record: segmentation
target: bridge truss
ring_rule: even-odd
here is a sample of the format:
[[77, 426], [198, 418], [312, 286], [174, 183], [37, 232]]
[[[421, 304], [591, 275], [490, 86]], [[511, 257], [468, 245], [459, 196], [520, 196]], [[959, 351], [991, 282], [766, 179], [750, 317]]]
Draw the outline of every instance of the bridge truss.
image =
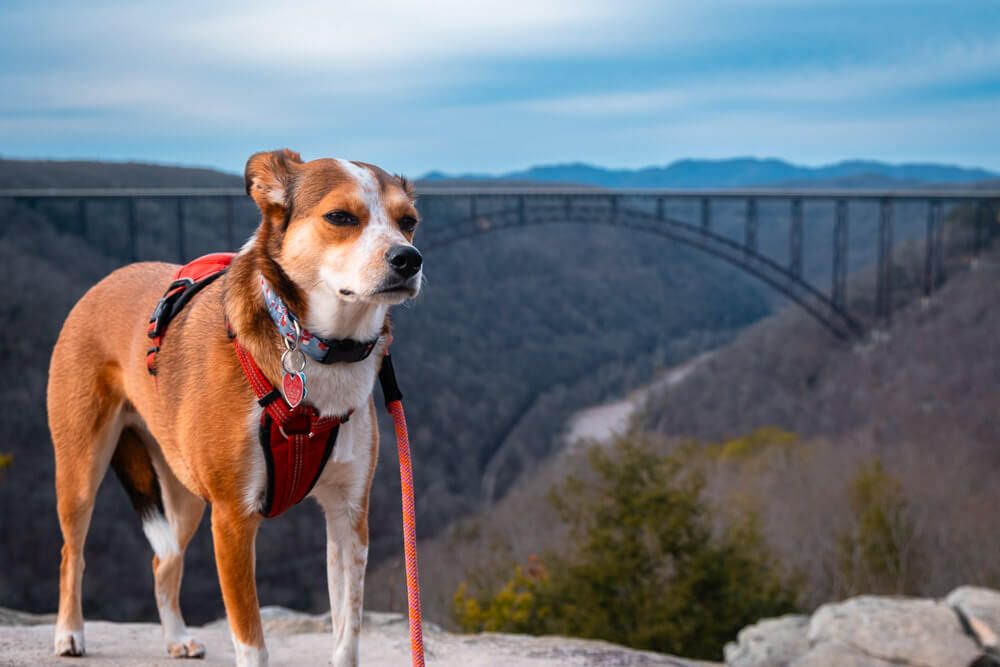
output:
[[[884, 191], [858, 190], [719, 190], [715, 191], [635, 190], [606, 191], [577, 188], [523, 190], [459, 190], [452, 188], [422, 188], [420, 198], [425, 204], [439, 200], [463, 204], [467, 213], [461, 221], [435, 230], [423, 240], [422, 247], [432, 249], [500, 230], [544, 224], [594, 224], [633, 229], [661, 236], [699, 250], [727, 262], [756, 277], [795, 303], [840, 339], [851, 339], [863, 334], [866, 326], [850, 311], [847, 298], [850, 204], [854, 202], [878, 203], [875, 285], [875, 315], [878, 322], [888, 325], [892, 319], [893, 293], [894, 217], [899, 202], [923, 204], [926, 213], [922, 288], [926, 297], [943, 281], [943, 206], [950, 203], [975, 206], [971, 254], [978, 254], [995, 232], [988, 225], [996, 226], [998, 192], [946, 190]], [[803, 275], [804, 204], [808, 203], [833, 206], [834, 222], [829, 247], [832, 268], [828, 292]], [[761, 226], [760, 202], [785, 202], [788, 207], [787, 259], [783, 262], [760, 250], [758, 239]], [[743, 204], [742, 235], [737, 239], [718, 230], [713, 223], [713, 207], [722, 202]], [[697, 215], [685, 219], [668, 213], [668, 204], [679, 202], [696, 203]]]

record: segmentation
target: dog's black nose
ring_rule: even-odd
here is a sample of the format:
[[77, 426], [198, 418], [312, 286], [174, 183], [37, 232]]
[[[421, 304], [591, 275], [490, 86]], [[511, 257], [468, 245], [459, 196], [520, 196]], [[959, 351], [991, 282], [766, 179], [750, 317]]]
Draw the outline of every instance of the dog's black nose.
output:
[[385, 258], [393, 269], [402, 277], [408, 278], [414, 275], [420, 270], [422, 263], [422, 256], [416, 248], [410, 245], [401, 245], [403, 244], [390, 247], [385, 254]]

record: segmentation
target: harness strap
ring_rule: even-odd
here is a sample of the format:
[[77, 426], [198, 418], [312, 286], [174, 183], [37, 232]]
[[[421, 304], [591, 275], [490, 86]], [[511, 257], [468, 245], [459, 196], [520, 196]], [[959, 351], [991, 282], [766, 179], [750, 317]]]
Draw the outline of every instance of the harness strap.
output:
[[225, 273], [232, 261], [235, 253], [214, 253], [199, 258], [181, 267], [175, 274], [172, 281], [165, 291], [150, 318], [147, 333], [152, 345], [147, 349], [146, 364], [148, 373], [154, 377], [157, 373], [156, 356], [160, 349], [169, 324], [195, 295]]
[[305, 405], [293, 410], [284, 400], [279, 390], [273, 386], [260, 369], [248, 351], [239, 344], [235, 336], [232, 340], [236, 354], [246, 377], [259, 403], [278, 424], [283, 427], [292, 423], [303, 416], [308, 416], [310, 420], [310, 425], [316, 428], [323, 428], [344, 423], [348, 420], [350, 413], [342, 417], [320, 417], [313, 406]]
[[348, 421], [351, 413], [340, 417], [321, 417], [313, 406], [301, 405], [293, 410], [263, 373], [251, 355], [233, 336], [232, 341], [236, 355], [252, 390], [263, 410], [260, 423], [259, 438], [268, 472], [268, 482], [265, 500], [261, 513], [268, 518], [278, 516], [307, 496], [317, 481], [335, 445], [340, 425]]

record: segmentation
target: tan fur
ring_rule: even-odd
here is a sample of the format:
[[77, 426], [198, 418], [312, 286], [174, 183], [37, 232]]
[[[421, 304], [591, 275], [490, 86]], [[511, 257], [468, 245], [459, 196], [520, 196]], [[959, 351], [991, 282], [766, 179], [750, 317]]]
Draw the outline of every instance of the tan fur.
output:
[[[178, 602], [184, 551], [199, 524], [206, 502], [212, 504], [211, 521], [222, 593], [235, 640], [265, 655], [254, 577], [254, 543], [261, 516], [246, 507], [247, 491], [255, 482], [253, 461], [260, 449], [251, 427], [255, 400], [226, 334], [226, 318], [272, 383], [279, 386], [281, 342], [260, 297], [257, 276], [263, 274], [299, 317], [308, 323], [320, 270], [327, 258], [361, 251], [358, 241], [375, 213], [391, 219], [417, 215], [408, 184], [370, 165], [353, 164], [369, 171], [378, 184], [383, 211], [369, 211], [354, 179], [332, 159], [304, 163], [297, 154], [287, 150], [256, 154], [247, 163], [247, 191], [259, 205], [263, 217], [254, 242], [237, 256], [227, 274], [200, 292], [171, 323], [157, 359], [156, 379], [146, 374], [147, 320], [178, 266], [144, 262], [119, 269], [88, 291], [70, 313], [52, 355], [48, 391], [49, 420], [55, 450], [58, 514], [64, 537], [56, 643], [69, 653], [82, 653], [83, 621], [80, 596], [84, 545], [98, 487], [119, 442], [148, 448], [161, 487], [166, 513], [181, 553], [152, 560], [160, 612], [181, 614]], [[314, 493], [328, 515], [349, 517], [351, 538], [332, 534], [330, 538], [367, 546], [368, 494], [377, 456], [378, 440], [369, 385], [366, 404], [352, 406], [372, 428], [368, 447], [358, 448], [357, 461], [328, 465]], [[373, 312], [383, 314], [375, 332], [387, 328], [383, 310], [396, 301], [374, 294], [373, 271], [383, 271], [385, 247], [372, 246], [360, 263], [367, 268], [352, 290], [372, 282], [373, 288], [328, 328], [348, 330]], [[197, 655], [203, 647], [185, 637], [167, 639], [170, 655]], [[332, 210], [349, 210], [361, 223], [356, 227], [335, 227], [322, 218]], [[360, 614], [360, 588], [352, 583], [350, 608]], [[349, 664], [357, 660], [355, 649], [338, 650]], [[321, 367], [312, 373], [335, 372]], [[408, 244], [413, 233], [401, 234]]]

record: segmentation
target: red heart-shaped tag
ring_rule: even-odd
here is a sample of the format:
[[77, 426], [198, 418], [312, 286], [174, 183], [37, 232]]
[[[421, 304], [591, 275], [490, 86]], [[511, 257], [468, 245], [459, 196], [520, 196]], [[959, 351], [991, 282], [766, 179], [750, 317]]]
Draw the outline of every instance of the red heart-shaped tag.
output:
[[282, 382], [282, 391], [286, 401], [293, 410], [304, 400], [306, 393], [306, 379], [304, 373], [300, 372], [292, 373], [286, 372], [283, 377]]

